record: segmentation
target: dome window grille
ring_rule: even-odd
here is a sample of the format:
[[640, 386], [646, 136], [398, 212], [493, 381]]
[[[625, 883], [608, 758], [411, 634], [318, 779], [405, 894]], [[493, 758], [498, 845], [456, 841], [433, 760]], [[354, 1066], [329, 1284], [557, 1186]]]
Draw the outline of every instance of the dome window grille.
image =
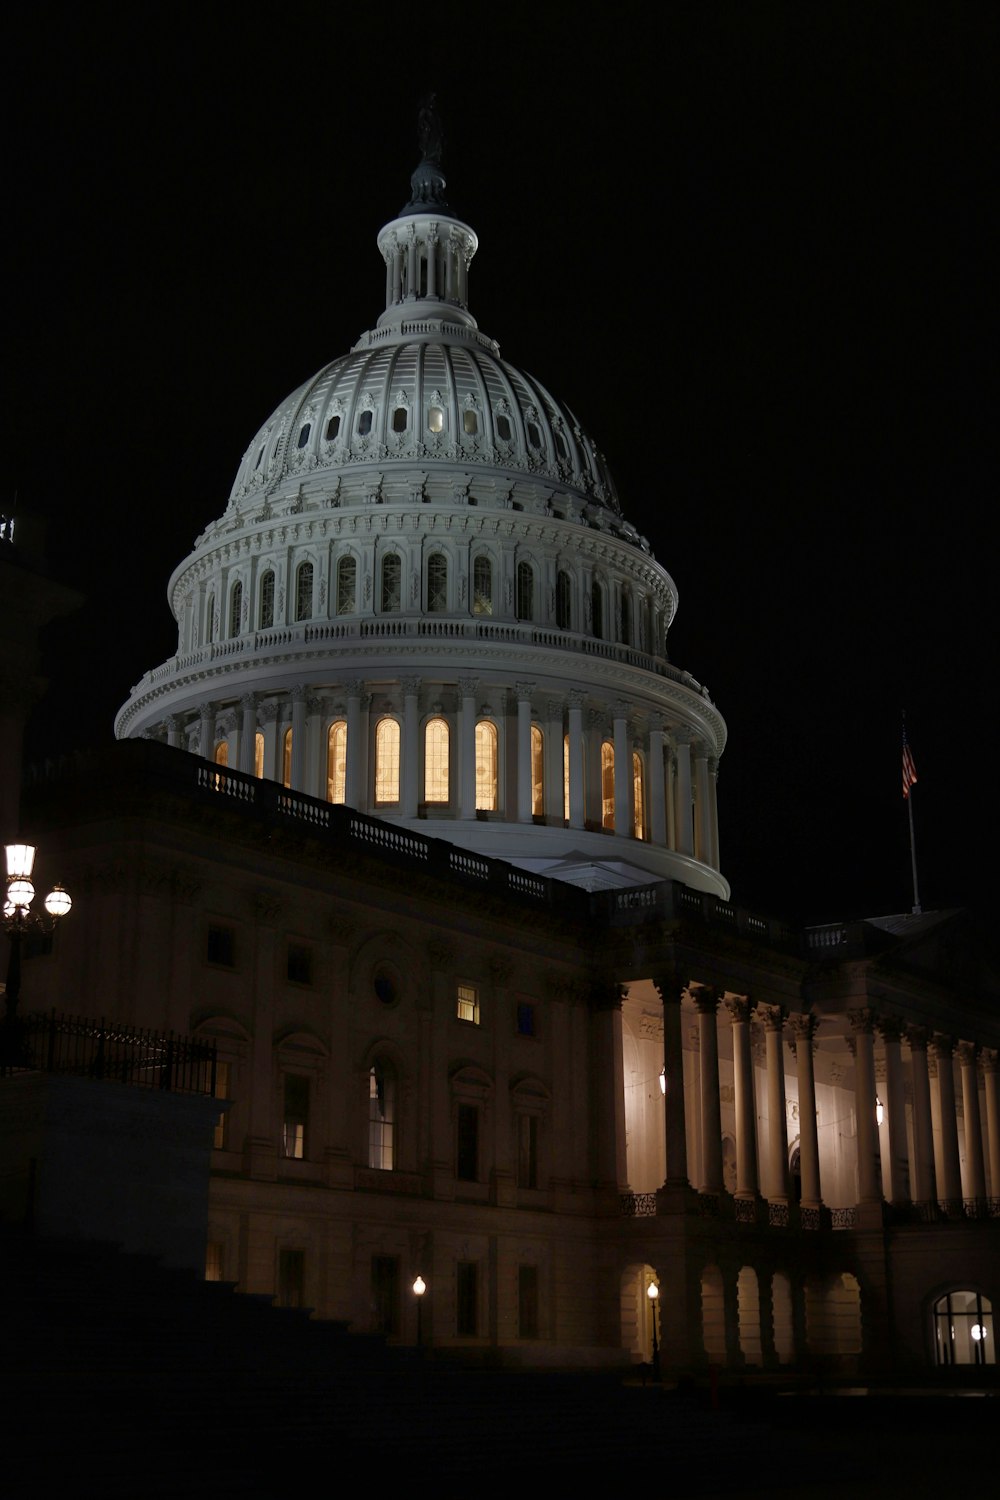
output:
[[243, 590], [241, 582], [237, 581], [233, 587], [230, 600], [230, 609], [229, 632], [230, 638], [240, 635]]
[[519, 620], [530, 622], [533, 618], [533, 604], [534, 582], [533, 570], [529, 562], [520, 562], [517, 568], [516, 612]]
[[357, 431], [359, 436], [366, 436], [371, 432], [373, 421], [373, 413], [369, 408], [360, 413], [357, 425]]
[[325, 436], [327, 441], [333, 441], [338, 437], [341, 423], [341, 416], [337, 414], [330, 417], [327, 423], [326, 432]]
[[389, 554], [383, 558], [381, 570], [381, 607], [383, 612], [398, 612], [401, 608], [401, 560], [397, 554]]
[[393, 411], [392, 426], [393, 433], [402, 433], [406, 431], [408, 424], [408, 410], [404, 407], [398, 407]]
[[274, 624], [274, 602], [275, 580], [273, 571], [269, 571], [264, 574], [261, 584], [260, 607], [260, 629], [266, 629], [272, 628]]
[[297, 622], [311, 618], [313, 611], [312, 605], [313, 585], [313, 566], [311, 562], [303, 562], [298, 568], [296, 576], [296, 612], [295, 617]]
[[615, 823], [615, 754], [613, 745], [608, 741], [604, 741], [601, 746], [602, 828], [614, 833]]
[[298, 436], [297, 447], [300, 450], [304, 449], [308, 442], [311, 430], [311, 423], [306, 422], [301, 428]]
[[445, 414], [443, 408], [436, 406], [431, 406], [428, 411], [428, 428], [433, 433], [440, 433], [444, 431], [445, 425]]
[[567, 572], [560, 570], [557, 576], [556, 593], [556, 621], [558, 628], [565, 630], [571, 629], [571, 581]]
[[450, 732], [446, 720], [436, 716], [428, 722], [425, 732], [424, 802], [434, 804], [447, 804], [449, 800], [449, 766]]
[[474, 560], [473, 577], [473, 614], [484, 616], [493, 615], [492, 566], [490, 559], [480, 555]]
[[447, 612], [447, 559], [440, 553], [431, 555], [428, 561], [428, 582], [427, 605], [428, 613]]
[[398, 803], [400, 782], [400, 726], [396, 720], [388, 717], [379, 720], [376, 726], [375, 741], [375, 805], [390, 805]]
[[328, 734], [327, 765], [327, 797], [330, 802], [336, 804], [344, 804], [346, 800], [346, 775], [347, 725], [344, 720], [338, 720], [331, 725]]
[[463, 415], [463, 422], [464, 430], [467, 435], [476, 435], [478, 431], [478, 420], [477, 413], [472, 410], [466, 410]]
[[356, 611], [357, 562], [354, 557], [348, 556], [340, 559], [337, 566], [337, 615], [349, 615]]

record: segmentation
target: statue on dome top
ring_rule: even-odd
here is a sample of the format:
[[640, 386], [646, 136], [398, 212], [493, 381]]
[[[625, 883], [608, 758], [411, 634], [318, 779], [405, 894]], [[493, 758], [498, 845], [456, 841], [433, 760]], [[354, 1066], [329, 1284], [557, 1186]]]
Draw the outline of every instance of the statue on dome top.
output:
[[440, 118], [436, 109], [436, 95], [431, 93], [424, 96], [419, 105], [418, 126], [419, 142], [423, 160], [440, 167], [443, 147], [443, 135]]

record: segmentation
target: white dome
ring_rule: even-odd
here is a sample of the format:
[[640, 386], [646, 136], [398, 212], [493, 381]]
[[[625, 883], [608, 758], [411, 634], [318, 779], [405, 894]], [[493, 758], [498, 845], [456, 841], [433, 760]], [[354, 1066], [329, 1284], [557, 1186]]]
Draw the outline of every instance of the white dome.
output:
[[607, 464], [572, 415], [541, 384], [500, 359], [497, 345], [479, 331], [467, 303], [468, 267], [479, 243], [473, 231], [449, 212], [437, 163], [424, 161], [412, 178], [412, 201], [377, 237], [385, 268], [385, 308], [375, 328], [281, 403], [247, 448], [224, 515], [208, 527], [171, 578], [168, 596], [179, 627], [178, 654], [143, 678], [117, 716], [118, 736], [153, 735], [222, 763], [539, 870], [590, 885], [633, 884], [667, 876], [728, 896], [719, 866], [714, 778], [726, 727], [701, 684], [666, 661], [666, 635], [676, 610], [677, 590], [644, 541], [623, 517]]

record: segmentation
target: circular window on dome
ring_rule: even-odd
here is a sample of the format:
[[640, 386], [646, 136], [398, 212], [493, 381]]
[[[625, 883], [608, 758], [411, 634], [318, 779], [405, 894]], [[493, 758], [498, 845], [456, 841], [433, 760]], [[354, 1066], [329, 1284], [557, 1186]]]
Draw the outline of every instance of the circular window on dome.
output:
[[401, 997], [401, 992], [398, 976], [393, 968], [385, 964], [379, 964], [374, 972], [373, 981], [373, 986], [376, 997], [382, 1004], [388, 1007], [396, 1005]]

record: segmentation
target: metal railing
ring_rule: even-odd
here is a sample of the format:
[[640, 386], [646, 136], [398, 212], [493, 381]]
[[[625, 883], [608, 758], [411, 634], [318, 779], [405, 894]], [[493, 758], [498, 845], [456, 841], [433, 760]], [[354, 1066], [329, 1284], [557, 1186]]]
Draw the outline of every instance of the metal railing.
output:
[[133, 1087], [215, 1095], [217, 1056], [215, 1043], [172, 1032], [163, 1033], [112, 1022], [64, 1015], [55, 1012], [31, 1013], [0, 1026], [0, 1077], [27, 1071], [117, 1081]]

